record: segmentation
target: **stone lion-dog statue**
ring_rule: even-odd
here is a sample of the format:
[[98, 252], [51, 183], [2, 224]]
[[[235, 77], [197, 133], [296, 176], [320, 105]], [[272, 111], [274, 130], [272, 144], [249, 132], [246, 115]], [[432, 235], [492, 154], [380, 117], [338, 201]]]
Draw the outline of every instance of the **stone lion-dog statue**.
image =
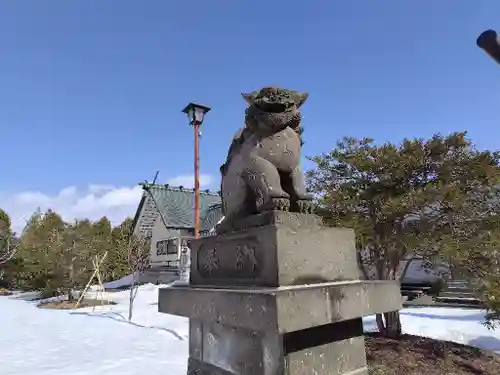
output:
[[226, 161], [221, 167], [221, 199], [226, 223], [270, 210], [276, 210], [306, 213], [313, 213], [312, 196], [307, 193], [300, 163], [301, 139], [301, 117], [300, 108], [308, 98], [308, 94], [273, 86], [242, 95], [248, 106], [245, 113], [245, 124], [236, 134], [229, 149]]

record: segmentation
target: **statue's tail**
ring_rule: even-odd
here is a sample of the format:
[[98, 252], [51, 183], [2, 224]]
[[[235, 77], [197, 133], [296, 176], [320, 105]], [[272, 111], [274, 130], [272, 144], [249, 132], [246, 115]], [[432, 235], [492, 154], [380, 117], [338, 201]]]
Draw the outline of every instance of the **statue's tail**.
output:
[[224, 177], [227, 173], [228, 168], [228, 164], [226, 163], [225, 163], [221, 165], [220, 170], [222, 177]]
[[[222, 177], [220, 183], [220, 189], [219, 193], [221, 201], [221, 209], [222, 215], [225, 215], [226, 213], [224, 198], [223, 184], [223, 180], [224, 174], [222, 174]], [[225, 164], [221, 166], [221, 174], [222, 172], [223, 168], [225, 165]]]

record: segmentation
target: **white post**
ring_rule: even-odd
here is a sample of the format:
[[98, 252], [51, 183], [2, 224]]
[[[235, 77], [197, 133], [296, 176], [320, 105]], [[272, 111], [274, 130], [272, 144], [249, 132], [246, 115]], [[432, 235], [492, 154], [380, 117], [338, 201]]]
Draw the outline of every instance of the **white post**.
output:
[[181, 247], [181, 254], [179, 264], [179, 281], [175, 284], [180, 285], [188, 285], [189, 283], [190, 271], [190, 251], [189, 247], [183, 244]]

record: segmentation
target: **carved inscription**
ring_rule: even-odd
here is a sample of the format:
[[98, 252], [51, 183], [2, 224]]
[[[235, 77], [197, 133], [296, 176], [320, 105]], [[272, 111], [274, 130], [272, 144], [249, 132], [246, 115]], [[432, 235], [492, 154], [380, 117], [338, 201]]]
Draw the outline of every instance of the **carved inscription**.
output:
[[259, 243], [253, 238], [221, 241], [211, 241], [207, 239], [200, 247], [197, 254], [197, 269], [199, 274], [204, 278], [210, 279], [233, 278], [256, 278], [260, 272], [262, 260], [259, 255]]
[[209, 249], [207, 252], [207, 256], [205, 261], [203, 264], [203, 268], [206, 273], [210, 274], [216, 271], [220, 268], [219, 259], [217, 254], [217, 250], [218, 249], [214, 248], [213, 249]]
[[246, 267], [250, 267], [252, 271], [255, 271], [257, 266], [257, 261], [255, 253], [255, 248], [251, 247], [247, 244], [242, 245], [237, 245], [236, 250], [236, 262], [235, 266], [239, 271], [243, 271]]

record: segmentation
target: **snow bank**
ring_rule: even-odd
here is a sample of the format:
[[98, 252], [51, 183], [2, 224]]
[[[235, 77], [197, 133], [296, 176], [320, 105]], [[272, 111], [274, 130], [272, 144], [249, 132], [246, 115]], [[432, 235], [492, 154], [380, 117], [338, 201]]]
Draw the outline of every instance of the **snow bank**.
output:
[[[150, 284], [140, 286], [135, 302], [132, 322], [127, 321], [129, 291], [110, 293], [110, 298], [118, 305], [96, 306], [94, 313], [90, 307], [71, 311], [39, 309], [32, 303], [9, 297], [0, 297], [0, 308], [3, 323], [0, 338], [1, 375], [51, 375], [69, 373], [79, 375], [98, 375], [103, 374], [138, 375], [144, 373], [167, 373], [171, 375], [185, 375], [188, 352], [188, 319], [158, 312], [158, 289], [169, 285], [155, 285]], [[484, 320], [484, 312], [479, 310], [447, 308], [407, 308], [401, 312], [402, 326], [405, 333], [452, 341], [491, 350], [500, 353], [500, 331], [490, 331], [480, 323]], [[374, 316], [364, 318], [365, 331], [376, 330]]]
[[0, 337], [0, 359], [2, 375], [51, 375], [60, 374], [93, 375], [115, 374], [124, 375], [138, 375], [144, 373], [167, 373], [171, 375], [185, 375], [188, 350], [188, 319], [157, 313], [157, 302], [158, 286], [144, 285], [138, 293], [132, 323], [126, 320], [128, 309], [128, 292], [113, 293], [120, 305], [98, 306], [93, 314], [91, 307], [72, 311], [40, 309], [34, 304], [22, 300], [0, 297], [0, 309], [2, 316], [2, 333]]
[[131, 274], [119, 279], [114, 281], [108, 282], [103, 284], [105, 289], [116, 289], [129, 287], [132, 285], [133, 281], [133, 274]]

